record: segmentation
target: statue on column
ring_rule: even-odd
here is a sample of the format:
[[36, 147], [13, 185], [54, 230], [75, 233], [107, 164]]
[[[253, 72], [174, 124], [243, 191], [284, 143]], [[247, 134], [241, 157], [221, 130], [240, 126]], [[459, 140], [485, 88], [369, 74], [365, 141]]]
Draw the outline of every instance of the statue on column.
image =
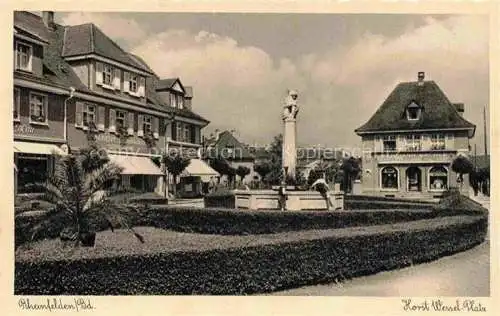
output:
[[285, 104], [283, 106], [283, 113], [282, 118], [285, 122], [285, 120], [295, 119], [298, 113], [299, 109], [299, 107], [297, 103], [298, 95], [297, 91], [293, 90], [288, 90], [288, 95], [285, 100]]

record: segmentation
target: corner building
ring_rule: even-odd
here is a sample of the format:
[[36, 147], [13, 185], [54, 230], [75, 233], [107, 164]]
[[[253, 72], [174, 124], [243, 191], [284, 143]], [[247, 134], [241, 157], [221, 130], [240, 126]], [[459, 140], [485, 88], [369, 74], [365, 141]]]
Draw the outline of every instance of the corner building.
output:
[[449, 187], [460, 187], [464, 194], [468, 194], [469, 184], [468, 178], [465, 174], [462, 187], [457, 181], [458, 175], [451, 170], [451, 164], [457, 155], [469, 155], [470, 151], [469, 141], [474, 136], [475, 126], [463, 117], [464, 103], [452, 103], [434, 81], [426, 81], [424, 72], [419, 72], [417, 81], [399, 83], [367, 123], [354, 131], [362, 138], [363, 158], [362, 193], [391, 197], [425, 199], [439, 199]]

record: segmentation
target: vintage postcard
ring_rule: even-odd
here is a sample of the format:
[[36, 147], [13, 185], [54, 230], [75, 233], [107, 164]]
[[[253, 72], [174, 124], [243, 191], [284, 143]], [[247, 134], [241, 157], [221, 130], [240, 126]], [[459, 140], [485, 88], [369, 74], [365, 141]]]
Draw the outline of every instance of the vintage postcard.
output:
[[498, 149], [494, 119], [498, 98], [499, 4], [495, 2], [336, 2], [274, 1], [268, 5], [211, 1], [144, 4], [137, 1], [104, 4], [84, 1], [74, 4], [55, 2], [41, 6], [30, 3], [6, 5], [3, 11], [4, 51], [3, 161], [2, 227], [0, 232], [6, 253], [1, 272], [8, 314], [52, 313], [153, 314], [160, 310], [172, 315], [239, 314], [439, 314], [443, 312], [494, 315], [498, 260], [492, 160]]

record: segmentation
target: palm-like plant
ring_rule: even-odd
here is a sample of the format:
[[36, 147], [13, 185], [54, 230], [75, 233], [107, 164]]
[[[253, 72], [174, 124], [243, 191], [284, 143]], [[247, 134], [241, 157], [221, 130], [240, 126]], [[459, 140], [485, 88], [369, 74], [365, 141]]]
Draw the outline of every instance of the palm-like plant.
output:
[[113, 231], [116, 226], [128, 229], [138, 238], [140, 242], [144, 242], [143, 237], [135, 232], [128, 224], [125, 216], [127, 212], [135, 211], [132, 207], [111, 200], [109, 191], [103, 189], [109, 181], [119, 176], [122, 168], [110, 162], [105, 163], [90, 170], [85, 168], [86, 154], [57, 157], [54, 173], [46, 183], [34, 185], [42, 188], [44, 193], [41, 198], [55, 205], [44, 220], [34, 227], [32, 239], [42, 230], [50, 226], [55, 227], [64, 221], [65, 226], [60, 235], [62, 239], [74, 241], [76, 246], [80, 243], [85, 246], [93, 245], [95, 240], [95, 229], [106, 225]]

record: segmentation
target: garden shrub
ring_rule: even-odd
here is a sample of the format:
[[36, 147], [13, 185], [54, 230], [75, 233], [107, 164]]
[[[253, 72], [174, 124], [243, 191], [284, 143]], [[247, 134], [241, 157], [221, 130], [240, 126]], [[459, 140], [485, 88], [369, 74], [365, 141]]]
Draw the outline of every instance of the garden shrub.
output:
[[204, 196], [204, 206], [207, 207], [211, 207], [233, 209], [235, 208], [235, 196], [233, 191], [228, 189], [219, 189], [216, 191], [208, 194]]
[[432, 260], [471, 248], [484, 240], [487, 227], [487, 216], [452, 216], [399, 224], [323, 231], [306, 231], [294, 233], [285, 233], [273, 239], [253, 236], [234, 236], [225, 238], [239, 238], [239, 242], [224, 247], [214, 243], [207, 249], [184, 251], [162, 251], [138, 255], [128, 253], [120, 256], [87, 258], [83, 260], [39, 260], [35, 258], [15, 261], [15, 295], [188, 295], [192, 294], [235, 295], [269, 292], [314, 284], [345, 280], [354, 277], [407, 266], [413, 264]]

